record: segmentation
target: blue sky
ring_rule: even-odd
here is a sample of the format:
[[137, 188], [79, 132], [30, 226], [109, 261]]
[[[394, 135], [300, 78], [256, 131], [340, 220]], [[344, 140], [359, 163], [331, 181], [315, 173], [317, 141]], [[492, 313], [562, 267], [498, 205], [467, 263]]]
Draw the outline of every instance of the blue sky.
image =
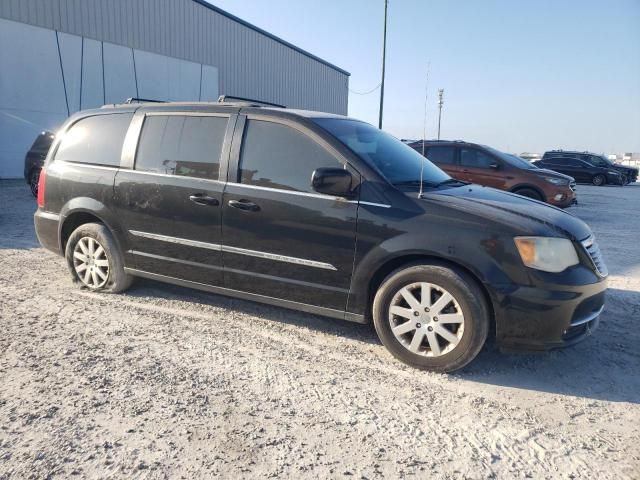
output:
[[[390, 0], [389, 12], [384, 120], [383, 128], [401, 138], [421, 138], [423, 130], [426, 74], [429, 63], [427, 118], [427, 138], [435, 138], [437, 125], [437, 88], [445, 88], [441, 138], [460, 139], [488, 144], [511, 152], [542, 151], [553, 148], [575, 149], [607, 152], [640, 151], [640, 0], [528, 0]], [[379, 84], [382, 42], [383, 0], [212, 0], [213, 4], [351, 72], [349, 85], [352, 91], [367, 91]], [[349, 115], [377, 125], [379, 90], [367, 95], [349, 94]]]

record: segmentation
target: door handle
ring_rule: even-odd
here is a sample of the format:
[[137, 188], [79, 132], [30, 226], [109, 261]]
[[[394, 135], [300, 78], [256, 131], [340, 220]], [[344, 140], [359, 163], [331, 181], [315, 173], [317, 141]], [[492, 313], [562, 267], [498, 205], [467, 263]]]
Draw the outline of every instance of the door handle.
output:
[[189, 200], [197, 204], [202, 205], [216, 206], [219, 205], [219, 201], [215, 198], [202, 194], [193, 194], [189, 196]]
[[259, 211], [260, 207], [256, 204], [248, 200], [242, 199], [240, 200], [229, 200], [228, 205], [231, 207], [246, 211]]

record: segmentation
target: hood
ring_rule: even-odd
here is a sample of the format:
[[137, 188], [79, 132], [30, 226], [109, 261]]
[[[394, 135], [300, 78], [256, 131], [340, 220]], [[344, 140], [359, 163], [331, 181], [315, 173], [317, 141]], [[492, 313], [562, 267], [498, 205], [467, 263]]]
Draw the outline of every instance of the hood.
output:
[[617, 170], [622, 171], [630, 171], [638, 173], [639, 170], [638, 167], [629, 166], [617, 163], [614, 163], [612, 167]]
[[472, 214], [486, 220], [487, 224], [497, 223], [512, 229], [518, 234], [533, 235], [562, 236], [578, 241], [583, 240], [592, 234], [590, 228], [581, 220], [563, 210], [529, 198], [483, 186], [473, 184], [462, 187], [447, 188], [423, 194], [423, 199]]
[[567, 180], [570, 182], [574, 181], [574, 178], [568, 175], [563, 174], [552, 170], [541, 168], [537, 168], [539, 169], [535, 169], [529, 170], [529, 171], [535, 174], [537, 174], [541, 176], [550, 176], [558, 178], [562, 178]]

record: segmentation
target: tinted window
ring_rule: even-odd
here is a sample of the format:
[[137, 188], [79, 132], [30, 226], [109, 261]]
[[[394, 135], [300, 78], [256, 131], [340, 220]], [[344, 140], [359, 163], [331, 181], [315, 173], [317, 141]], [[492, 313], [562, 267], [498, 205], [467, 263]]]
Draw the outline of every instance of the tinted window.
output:
[[427, 158], [431, 161], [436, 164], [453, 164], [454, 162], [455, 151], [453, 147], [447, 146], [442, 146], [440, 147], [429, 147], [427, 154]]
[[227, 124], [227, 117], [203, 116], [154, 115], [146, 117], [142, 130], [136, 157], [136, 170], [175, 175], [218, 180], [220, 157]]
[[477, 168], [490, 168], [490, 165], [496, 163], [496, 160], [484, 153], [478, 150], [474, 149], [460, 148], [460, 165]]
[[561, 164], [572, 167], [579, 168], [584, 168], [585, 166], [586, 165], [582, 162], [571, 158], [563, 158], [559, 160], [561, 160]]
[[281, 124], [257, 120], [248, 120], [245, 129], [240, 161], [240, 179], [241, 183], [266, 187], [307, 192], [312, 192], [311, 181], [312, 174], [315, 169], [324, 167], [339, 168], [344, 167], [335, 157], [309, 137], [291, 127]]
[[75, 123], [64, 135], [55, 155], [56, 160], [111, 166], [119, 166], [124, 138], [133, 114], [103, 114], [84, 118]]
[[391, 183], [397, 184], [407, 182], [419, 182], [421, 172], [425, 183], [432, 184], [437, 184], [451, 178], [446, 173], [413, 149], [392, 136], [366, 123], [355, 120], [327, 118], [317, 118], [313, 120], [334, 136], [371, 167], [376, 170]]
[[584, 158], [582, 159], [593, 165], [601, 167], [609, 167], [610, 163], [608, 161], [601, 157], [593, 155], [588, 155]]

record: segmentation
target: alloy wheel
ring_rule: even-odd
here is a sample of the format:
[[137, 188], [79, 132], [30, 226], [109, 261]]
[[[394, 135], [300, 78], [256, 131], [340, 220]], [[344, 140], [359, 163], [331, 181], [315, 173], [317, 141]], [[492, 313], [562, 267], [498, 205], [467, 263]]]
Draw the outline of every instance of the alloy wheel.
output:
[[409, 284], [403, 287], [393, 296], [389, 309], [389, 320], [392, 332], [398, 341], [412, 353], [429, 357], [438, 357], [452, 351], [460, 342], [464, 334], [465, 317], [457, 301], [451, 293], [442, 287], [435, 284], [423, 282]]
[[73, 256], [73, 262], [75, 271], [80, 281], [89, 288], [96, 289], [103, 287], [106, 283], [109, 277], [109, 261], [106, 255], [106, 252], [102, 245], [95, 239], [91, 237], [82, 237], [77, 243], [74, 249]]

